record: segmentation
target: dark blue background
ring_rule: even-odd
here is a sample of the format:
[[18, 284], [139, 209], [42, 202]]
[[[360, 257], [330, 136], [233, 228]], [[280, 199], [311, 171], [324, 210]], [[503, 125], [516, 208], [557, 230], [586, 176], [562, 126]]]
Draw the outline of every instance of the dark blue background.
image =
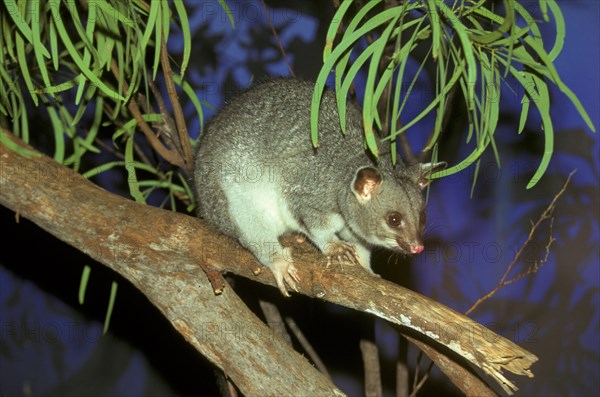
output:
[[[537, 219], [573, 169], [578, 169], [568, 190], [557, 205], [553, 232], [556, 239], [548, 262], [537, 273], [504, 288], [472, 313], [473, 318], [538, 355], [541, 360], [533, 366], [534, 379], [508, 377], [517, 381], [520, 395], [596, 395], [600, 394], [599, 265], [599, 138], [587, 129], [571, 103], [557, 90], [552, 90], [552, 112], [556, 133], [555, 153], [545, 176], [532, 190], [524, 189], [544, 150], [538, 118], [531, 116], [524, 134], [517, 136], [519, 98], [504, 90], [502, 115], [496, 136], [503, 166], [498, 170], [490, 153], [484, 156], [472, 199], [470, 191], [474, 168], [432, 184], [428, 207], [429, 215], [426, 251], [410, 263], [399, 263], [382, 252], [375, 267], [385, 277], [407, 285], [461, 312], [495, 286], [530, 229], [530, 221]], [[15, 224], [13, 212], [1, 208], [0, 215], [4, 234], [0, 261], [0, 395], [216, 395], [211, 368], [127, 282], [25, 221]], [[188, 2], [193, 34], [193, 55], [186, 75], [204, 102], [216, 107], [254, 80], [289, 73], [266, 21], [261, 2], [228, 2], [235, 14], [235, 31], [216, 2]], [[394, 360], [398, 357], [399, 340], [396, 328], [367, 316], [295, 296], [281, 304], [283, 313], [294, 315], [330, 369], [338, 386], [351, 395], [362, 395], [361, 366], [358, 339], [374, 335], [380, 345], [386, 394], [392, 395], [394, 384]], [[577, 94], [597, 128], [599, 124], [599, 44], [600, 3], [592, 1], [560, 1], [567, 25], [567, 40], [555, 64], [564, 82]], [[324, 31], [331, 14], [325, 2], [292, 2], [294, 9], [273, 7], [269, 13], [296, 74], [311, 79], [319, 71]], [[548, 225], [542, 226], [514, 275], [541, 257], [548, 237]], [[119, 295], [108, 336], [100, 336], [111, 280], [119, 280]], [[79, 278], [83, 264], [91, 264], [93, 271], [84, 307], [76, 304]], [[269, 288], [240, 279], [235, 284], [242, 294], [280, 298]], [[426, 394], [447, 395], [456, 393], [436, 371]], [[415, 151], [429, 130], [427, 123], [408, 132]], [[462, 154], [451, 147], [442, 149], [442, 158], [454, 165]], [[196, 137], [201, 127], [187, 103], [190, 131]], [[427, 81], [418, 86], [425, 99], [432, 91]], [[411, 347], [408, 360], [412, 367], [416, 353]], [[23, 240], [29, 249], [14, 249]], [[172, 41], [175, 60], [180, 48]], [[529, 2], [527, 8], [534, 11], [538, 2]], [[207, 118], [214, 112], [206, 108]]]

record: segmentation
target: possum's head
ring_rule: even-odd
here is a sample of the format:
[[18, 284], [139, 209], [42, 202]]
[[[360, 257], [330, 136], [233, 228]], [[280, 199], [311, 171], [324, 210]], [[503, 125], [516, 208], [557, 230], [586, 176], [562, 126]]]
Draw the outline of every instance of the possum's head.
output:
[[370, 244], [410, 254], [419, 254], [424, 248], [422, 235], [426, 219], [426, 213], [422, 191], [429, 183], [429, 174], [446, 168], [446, 163], [427, 163], [404, 167], [396, 174], [373, 167], [363, 167], [357, 170], [350, 187], [353, 198], [347, 207], [348, 211], [345, 217], [353, 232]]

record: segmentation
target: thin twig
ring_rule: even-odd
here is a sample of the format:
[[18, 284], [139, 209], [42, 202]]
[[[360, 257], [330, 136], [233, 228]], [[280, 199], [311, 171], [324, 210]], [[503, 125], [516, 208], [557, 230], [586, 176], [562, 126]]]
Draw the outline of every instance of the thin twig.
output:
[[[575, 170], [570, 173], [561, 190], [555, 196], [552, 201], [538, 219], [532, 226], [528, 236], [515, 255], [513, 259], [509, 264], [506, 269], [497, 286], [491, 291], [484, 296], [478, 299], [465, 313], [466, 316], [475, 309], [480, 304], [491, 297], [502, 288], [530, 274], [537, 272], [547, 261], [552, 243], [555, 241], [552, 234], [553, 224], [553, 214], [557, 200], [562, 196], [570, 182], [572, 175], [576, 172]], [[549, 224], [550, 233], [548, 241], [545, 248], [545, 255], [543, 259], [535, 261], [533, 265], [513, 278], [507, 280], [508, 275], [519, 261], [523, 254], [527, 246], [531, 241], [540, 224], [550, 218], [550, 226]]]
[[[433, 362], [429, 362], [427, 369], [425, 370], [423, 375], [422, 378], [418, 379], [418, 371], [415, 374], [415, 376], [413, 380], [413, 391], [411, 392], [409, 397], [416, 397], [417, 394], [420, 389], [424, 386], [425, 382], [429, 379], [429, 375], [433, 366]], [[423, 356], [423, 352], [419, 350], [419, 356], [421, 357]], [[418, 366], [417, 365], [417, 370], [418, 370]]]
[[291, 337], [287, 331], [284, 324], [285, 324], [280, 312], [276, 305], [270, 302], [263, 300], [259, 300], [259, 304], [266, 320], [266, 322], [270, 329], [283, 340], [290, 345], [292, 345]]
[[261, 0], [261, 2], [265, 11], [266, 17], [270, 28], [274, 36], [279, 48], [282, 55], [286, 63], [291, 76], [296, 77], [295, 73], [290, 63], [286, 53], [281, 43], [281, 41], [271, 19], [269, 10], [264, 0]]
[[120, 152], [116, 150], [110, 145], [107, 144], [100, 139], [96, 137], [94, 140], [95, 143], [103, 148], [116, 157], [121, 160], [125, 160], [125, 156]]
[[[551, 246], [555, 240], [553, 237], [553, 228], [554, 218], [552, 217], [557, 201], [566, 190], [572, 176], [577, 171], [572, 171], [568, 177], [560, 191], [556, 194], [551, 202], [535, 223], [533, 223], [527, 238], [515, 255], [513, 259], [507, 267], [497, 286], [487, 294], [476, 301], [465, 313], [466, 316], [485, 300], [489, 299], [502, 288], [538, 271], [548, 260]], [[526, 247], [531, 241], [540, 224], [549, 218], [549, 238], [545, 248], [545, 254], [543, 258], [534, 262], [534, 264], [524, 271], [512, 278], [507, 280], [508, 275], [517, 263], [523, 254]], [[424, 384], [428, 377], [433, 364], [431, 362], [421, 379], [419, 379], [418, 362], [422, 359], [423, 353], [419, 352], [415, 374], [413, 380], [413, 390], [409, 397], [414, 397], [418, 391]]]
[[161, 38], [161, 54], [160, 59], [169, 98], [172, 106], [179, 139], [179, 144], [183, 150], [182, 168], [187, 175], [192, 175], [193, 167], [193, 156], [186, 125], [184, 114], [175, 87], [172, 70], [170, 64], [166, 43], [163, 35]]
[[160, 129], [158, 132], [158, 136], [162, 132], [164, 132], [172, 143], [173, 146], [176, 147], [182, 157], [183, 157], [183, 149], [181, 143], [178, 139], [174, 139], [177, 129], [174, 122], [167, 109], [166, 105], [162, 96], [157, 88], [150, 78], [147, 80], [148, 84], [152, 92], [159, 107], [161, 115], [163, 119], [163, 123], [160, 123]]
[[331, 380], [332, 379], [325, 365], [319, 356], [293, 319], [290, 317], [286, 317], [285, 320], [292, 333], [296, 338], [312, 361], [320, 372], [326, 377]]
[[[136, 120], [138, 126], [151, 145], [154, 150], [166, 161], [185, 170], [185, 165], [182, 160], [177, 151], [167, 147], [163, 144], [143, 118], [142, 114], [139, 107], [135, 101], [131, 100], [127, 106], [129, 110]], [[116, 62], [113, 58], [111, 62], [111, 70], [117, 79], [119, 75]], [[129, 86], [127, 82], [123, 79], [123, 92], [127, 92]]]

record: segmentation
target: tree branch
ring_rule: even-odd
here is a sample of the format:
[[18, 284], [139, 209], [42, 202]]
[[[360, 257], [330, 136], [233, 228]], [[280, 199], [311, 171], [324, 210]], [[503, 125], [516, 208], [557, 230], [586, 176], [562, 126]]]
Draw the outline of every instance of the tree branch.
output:
[[365, 380], [365, 397], [381, 397], [383, 394], [381, 380], [381, 372], [379, 362], [379, 357], [377, 345], [374, 342], [364, 339], [359, 343], [363, 359], [363, 364]]
[[[163, 314], [191, 345], [230, 377], [245, 395], [344, 395], [335, 386], [313, 367], [309, 361], [276, 336], [252, 313], [231, 288], [225, 288], [220, 296], [216, 296], [205, 274], [196, 263], [204, 258], [199, 244], [206, 236], [206, 228], [195, 218], [136, 203], [105, 191], [73, 171], [44, 156], [26, 158], [9, 150], [4, 142], [0, 142], [0, 203], [32, 221], [45, 230], [122, 275], [141, 291]], [[5, 135], [22, 146], [27, 146], [12, 135]], [[223, 243], [231, 245], [231, 241], [223, 239]]]
[[[337, 389], [304, 358], [273, 334], [245, 305], [230, 288], [225, 287], [220, 296], [215, 296], [208, 280], [200, 266], [233, 273], [273, 286], [277, 285], [270, 271], [264, 271], [258, 278], [255, 273], [260, 267], [252, 254], [227, 237], [215, 234], [197, 218], [138, 204], [107, 192], [47, 156], [25, 157], [9, 149], [9, 143], [28, 146], [12, 135], [3, 134], [10, 142], [0, 142], [0, 203], [32, 221], [47, 231], [124, 276], [140, 289], [190, 343], [207, 358], [226, 373], [246, 395], [342, 395]], [[360, 267], [325, 268], [326, 259], [305, 243], [295, 249], [303, 255], [294, 258], [301, 278], [298, 289], [303, 294], [373, 314], [399, 325], [407, 332], [439, 352], [443, 345], [490, 375], [509, 393], [517, 388], [501, 374], [503, 370], [531, 377], [530, 365], [538, 360], [536, 356], [472, 320], [424, 296], [369, 274]], [[437, 365], [446, 366], [444, 360], [430, 356]], [[460, 366], [451, 358], [447, 360], [452, 368]], [[451, 378], [457, 386], [462, 379]]]

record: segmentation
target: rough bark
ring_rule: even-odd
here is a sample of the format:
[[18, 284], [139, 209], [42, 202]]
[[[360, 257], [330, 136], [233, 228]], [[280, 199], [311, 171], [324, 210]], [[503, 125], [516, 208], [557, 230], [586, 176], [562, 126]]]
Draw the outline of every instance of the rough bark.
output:
[[310, 395], [321, 396], [344, 395], [305, 358], [293, 350], [256, 317], [230, 288], [225, 288], [220, 296], [215, 295], [205, 274], [196, 263], [202, 256], [197, 243], [203, 239], [205, 227], [195, 218], [139, 204], [107, 192], [45, 156], [25, 158], [9, 150], [4, 144], [0, 144], [0, 203], [33, 222], [50, 233], [119, 273], [135, 285], [165, 316], [185, 339], [228, 376], [246, 396], [287, 396]]
[[[202, 268], [230, 272], [274, 286], [275, 282], [269, 270], [258, 273], [259, 265], [251, 254], [226, 237], [215, 234], [199, 220], [192, 217], [142, 205], [107, 192], [43, 155], [28, 158], [11, 151], [3, 141], [0, 145], [0, 203], [32, 221], [50, 233], [118, 272], [139, 288], [189, 342], [215, 365], [223, 370], [246, 395], [343, 395], [305, 359], [277, 337], [253, 314], [226, 284], [221, 295], [216, 296]], [[324, 267], [327, 260], [304, 243], [295, 249], [305, 253], [294, 258], [301, 277], [300, 293], [371, 313], [401, 326], [440, 354], [430, 356], [466, 395], [475, 395], [475, 389], [461, 381], [469, 370], [450, 357], [454, 352], [491, 375], [509, 395], [516, 387], [501, 374], [503, 370], [532, 377], [529, 367], [537, 360], [536, 356], [470, 319], [426, 297], [355, 268]], [[469, 378], [484, 388], [488, 387], [475, 376]], [[10, 135], [11, 140], [22, 146], [26, 145]], [[442, 353], [440, 344], [448, 347]]]

